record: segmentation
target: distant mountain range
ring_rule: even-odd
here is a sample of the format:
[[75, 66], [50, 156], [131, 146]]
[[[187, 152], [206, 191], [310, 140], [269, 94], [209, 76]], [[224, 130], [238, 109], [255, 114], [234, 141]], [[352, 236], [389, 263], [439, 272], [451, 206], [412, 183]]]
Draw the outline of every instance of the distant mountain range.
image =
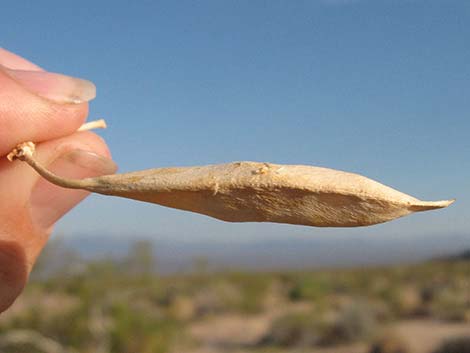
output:
[[280, 239], [266, 239], [250, 242], [238, 242], [232, 239], [192, 242], [166, 238], [137, 236], [112, 236], [108, 235], [96, 236], [85, 235], [69, 237], [63, 237], [62, 241], [64, 246], [75, 251], [83, 258], [120, 257], [126, 255], [134, 242], [140, 239], [151, 239], [159, 272], [164, 273], [181, 272], [192, 270], [195, 261], [204, 261], [211, 269], [248, 269], [252, 270], [303, 269], [330, 267], [362, 266], [417, 262], [436, 257], [446, 257], [456, 254], [465, 254], [470, 257], [470, 233], [450, 236], [426, 236], [409, 238], [385, 239], [378, 237], [343, 237], [296, 239], [287, 237]]

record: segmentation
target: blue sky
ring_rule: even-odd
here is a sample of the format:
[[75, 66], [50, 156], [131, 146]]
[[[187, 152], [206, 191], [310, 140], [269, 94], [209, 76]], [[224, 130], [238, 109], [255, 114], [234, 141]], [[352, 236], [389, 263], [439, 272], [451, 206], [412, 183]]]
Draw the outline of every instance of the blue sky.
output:
[[272, 224], [231, 224], [184, 212], [126, 200], [92, 196], [60, 222], [56, 232], [73, 236], [80, 234], [143, 235], [181, 241], [224, 241], [231, 242], [270, 241], [284, 237], [340, 240], [346, 235], [362, 238], [373, 236], [389, 239], [422, 239], [423, 233], [433, 237], [467, 237], [470, 246], [470, 1], [434, 0], [186, 1], [41, 1], [35, 2], [18, 0], [3, 6], [0, 27], [2, 35], [0, 45], [28, 58], [47, 69], [89, 79], [97, 85], [98, 97], [91, 105], [90, 118], [106, 117], [110, 129], [100, 133], [105, 137], [122, 172], [156, 167], [218, 163], [236, 160], [251, 160], [281, 163], [318, 165], [359, 173], [425, 200], [458, 199], [449, 209], [415, 215], [376, 227], [353, 229], [323, 229]]

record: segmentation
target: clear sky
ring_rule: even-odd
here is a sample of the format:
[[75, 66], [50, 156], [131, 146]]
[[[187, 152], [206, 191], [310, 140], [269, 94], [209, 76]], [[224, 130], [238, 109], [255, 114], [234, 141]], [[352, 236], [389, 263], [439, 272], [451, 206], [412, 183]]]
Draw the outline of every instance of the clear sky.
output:
[[68, 215], [57, 227], [57, 232], [73, 236], [81, 234], [142, 235], [188, 241], [216, 240], [232, 242], [269, 241], [284, 237], [340, 240], [343, 236], [397, 238], [416, 239], [459, 236], [470, 240], [470, 4], [468, 0], [399, 0], [219, 1], [30, 1], [16, 0], [2, 6], [0, 46], [18, 53], [49, 70], [91, 79], [97, 85], [98, 97], [91, 103], [90, 118], [106, 117], [110, 129], [100, 133], [105, 137], [122, 172], [156, 167], [205, 164], [244, 160], [317, 165], [359, 173], [425, 200], [458, 199], [449, 209], [414, 215], [384, 225], [355, 229], [325, 229], [273, 224], [231, 224], [184, 212], [122, 199], [93, 196]]

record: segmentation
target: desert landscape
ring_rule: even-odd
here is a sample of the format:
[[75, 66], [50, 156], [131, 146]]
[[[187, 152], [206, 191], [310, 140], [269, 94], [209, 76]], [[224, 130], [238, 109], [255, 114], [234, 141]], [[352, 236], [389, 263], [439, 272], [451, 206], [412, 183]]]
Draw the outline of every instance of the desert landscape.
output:
[[[126, 256], [85, 260], [71, 250], [55, 248], [44, 253], [23, 296], [0, 319], [0, 351], [8, 353], [109, 353], [163, 352], [186, 353], [274, 353], [279, 352], [336, 353], [469, 353], [470, 337], [470, 268], [469, 254], [408, 265], [276, 272], [255, 271], [215, 270], [203, 259], [196, 259], [191, 272], [160, 275], [154, 266], [155, 260], [151, 247], [144, 241], [134, 243]], [[49, 266], [54, 259], [53, 250], [65, 253], [68, 261], [60, 266]]]

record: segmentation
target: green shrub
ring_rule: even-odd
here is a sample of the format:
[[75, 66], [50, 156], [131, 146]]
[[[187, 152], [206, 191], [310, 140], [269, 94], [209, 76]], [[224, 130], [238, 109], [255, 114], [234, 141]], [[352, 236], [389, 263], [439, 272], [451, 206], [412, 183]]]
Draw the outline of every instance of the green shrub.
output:
[[119, 304], [112, 308], [112, 316], [113, 324], [111, 330], [111, 347], [112, 352], [121, 353], [164, 353], [168, 352], [175, 337], [179, 332], [179, 327], [176, 322], [167, 318], [161, 318], [159, 319], [141, 312], [136, 312], [127, 305], [123, 304]]
[[290, 300], [294, 301], [301, 300], [308, 300], [315, 301], [322, 300], [329, 293], [331, 293], [331, 280], [327, 279], [322, 276], [309, 275], [307, 276], [301, 276], [295, 280], [288, 294]]

